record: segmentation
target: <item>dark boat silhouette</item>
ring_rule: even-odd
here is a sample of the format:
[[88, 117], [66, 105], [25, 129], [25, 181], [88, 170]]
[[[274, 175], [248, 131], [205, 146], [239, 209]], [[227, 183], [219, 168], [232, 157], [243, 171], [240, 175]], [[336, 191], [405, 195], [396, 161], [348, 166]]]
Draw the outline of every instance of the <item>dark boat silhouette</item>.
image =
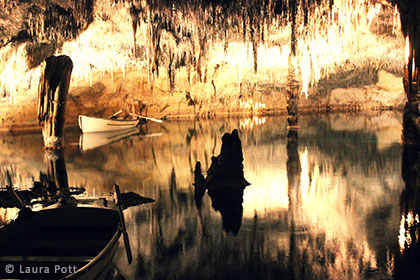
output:
[[[111, 266], [118, 244], [119, 237], [123, 234], [125, 240], [128, 260], [131, 264], [131, 251], [129, 246], [120, 204], [104, 198], [96, 199], [78, 199], [71, 197], [34, 212], [28, 208], [22, 208], [16, 219], [0, 227], [0, 264], [4, 267], [0, 268], [0, 278], [17, 279], [106, 279], [118, 272], [115, 267]], [[119, 196], [119, 188], [116, 195]]]

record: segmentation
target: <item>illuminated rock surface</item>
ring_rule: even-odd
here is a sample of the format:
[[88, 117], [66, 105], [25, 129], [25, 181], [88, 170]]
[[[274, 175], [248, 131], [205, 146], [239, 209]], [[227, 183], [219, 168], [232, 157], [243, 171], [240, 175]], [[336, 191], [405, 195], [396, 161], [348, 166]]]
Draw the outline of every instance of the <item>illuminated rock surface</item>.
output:
[[[150, 116], [163, 117], [202, 115], [217, 113], [270, 113], [286, 111], [286, 91], [288, 70], [293, 64], [302, 95], [300, 106], [313, 110], [348, 110], [403, 106], [402, 69], [404, 58], [404, 39], [401, 31], [400, 14], [394, 6], [384, 1], [299, 1], [287, 3], [272, 1], [175, 1], [171, 2], [129, 1], [85, 0], [80, 2], [51, 0], [42, 3], [27, 1], [3, 1], [0, 5], [0, 111], [1, 115], [0, 130], [7, 131], [16, 127], [36, 129], [35, 108], [41, 61], [52, 54], [70, 56], [74, 63], [67, 114], [67, 124], [75, 126], [77, 113], [107, 116], [129, 104], [143, 107]], [[346, 99], [341, 98], [339, 92], [348, 92]], [[335, 97], [340, 100], [330, 103]]]

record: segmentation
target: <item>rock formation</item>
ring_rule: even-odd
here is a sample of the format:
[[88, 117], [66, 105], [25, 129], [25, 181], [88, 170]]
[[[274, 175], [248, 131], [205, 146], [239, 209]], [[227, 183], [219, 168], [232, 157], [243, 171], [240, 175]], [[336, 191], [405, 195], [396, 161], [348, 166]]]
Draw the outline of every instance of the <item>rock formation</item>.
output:
[[207, 189], [209, 195], [212, 201], [212, 207], [222, 215], [223, 227], [227, 232], [231, 232], [236, 235], [238, 232], [241, 224], [243, 208], [242, 206], [243, 198], [243, 192], [246, 186], [250, 185], [244, 177], [243, 168], [243, 157], [241, 143], [237, 130], [235, 129], [230, 133], [225, 133], [222, 138], [222, 145], [220, 154], [216, 157], [212, 157], [212, 162], [205, 179], [201, 172], [201, 164], [197, 161], [194, 173], [195, 197], [197, 207], [201, 207], [201, 199]]
[[39, 89], [38, 106], [38, 118], [39, 122], [44, 122], [44, 127], [43, 131], [44, 143], [45, 148], [50, 148], [52, 149], [61, 148], [64, 134], [65, 115], [67, 98], [73, 66], [72, 60], [66, 56], [53, 57], [46, 58], [45, 74], [41, 78]]

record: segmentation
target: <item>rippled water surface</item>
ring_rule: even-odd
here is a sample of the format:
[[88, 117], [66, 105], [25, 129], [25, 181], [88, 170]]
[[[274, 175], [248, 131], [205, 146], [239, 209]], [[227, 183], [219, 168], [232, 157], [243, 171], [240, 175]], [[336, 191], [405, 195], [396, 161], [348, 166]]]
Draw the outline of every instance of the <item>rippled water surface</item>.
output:
[[[406, 249], [415, 245], [409, 234], [409, 226], [418, 223], [417, 201], [407, 190], [410, 186], [403, 178], [403, 147], [400, 142], [402, 115], [393, 112], [367, 116], [337, 115], [301, 116], [298, 141], [287, 141], [286, 117], [258, 119], [225, 119], [173, 122], [143, 126], [140, 133], [109, 144], [100, 139], [83, 139], [77, 130], [66, 132], [65, 160], [70, 186], [85, 185], [89, 196], [102, 196], [111, 192], [113, 183], [117, 182], [125, 192], [131, 191], [156, 199], [154, 203], [129, 208], [125, 213], [134, 259], [132, 266], [127, 265], [122, 243], [114, 260], [125, 279], [377, 279], [388, 279], [406, 272], [405, 264], [411, 262]], [[239, 130], [244, 156], [244, 176], [251, 185], [245, 188], [242, 204], [215, 211], [212, 206], [215, 202], [206, 193], [199, 211], [194, 200], [193, 171], [196, 161], [201, 161], [203, 170], [207, 170], [211, 162], [211, 157], [219, 154], [222, 134], [235, 128]], [[37, 179], [39, 172], [46, 170], [41, 135], [0, 136], [0, 164], [13, 170], [15, 185], [30, 186], [33, 177]], [[240, 227], [236, 235], [229, 231], [233, 227]], [[5, 209], [0, 212], [5, 217]]]

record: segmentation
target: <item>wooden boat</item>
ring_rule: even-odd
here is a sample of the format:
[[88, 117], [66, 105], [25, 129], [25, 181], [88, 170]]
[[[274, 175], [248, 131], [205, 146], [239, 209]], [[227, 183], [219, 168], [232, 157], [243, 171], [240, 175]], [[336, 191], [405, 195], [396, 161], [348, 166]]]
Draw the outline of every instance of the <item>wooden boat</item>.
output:
[[111, 119], [102, 118], [90, 117], [83, 115], [78, 115], [78, 124], [83, 133], [99, 132], [110, 131], [115, 131], [127, 129], [135, 127], [139, 123], [140, 119], [129, 119], [125, 120], [117, 119]]
[[0, 278], [19, 279], [102, 279], [109, 273], [109, 266], [112, 262], [121, 234], [126, 234], [123, 218], [121, 218], [122, 210], [111, 201], [104, 199], [79, 199], [69, 198], [38, 211], [32, 211], [27, 208], [23, 208], [16, 219], [0, 228], [0, 264], [4, 266], [0, 270]]

